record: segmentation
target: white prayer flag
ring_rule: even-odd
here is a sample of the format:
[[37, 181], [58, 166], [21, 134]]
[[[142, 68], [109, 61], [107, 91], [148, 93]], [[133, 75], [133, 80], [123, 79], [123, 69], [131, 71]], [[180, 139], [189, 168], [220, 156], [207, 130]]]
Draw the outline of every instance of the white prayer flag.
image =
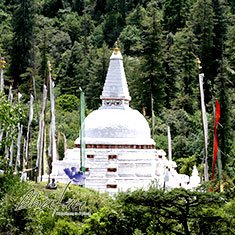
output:
[[25, 155], [26, 163], [27, 165], [28, 157], [28, 152], [29, 138], [30, 128], [33, 118], [33, 101], [34, 99], [32, 93], [30, 96], [30, 104], [29, 119], [27, 131], [26, 147], [25, 151], [26, 153]]
[[204, 99], [203, 82], [204, 74], [202, 73], [200, 74], [199, 75], [199, 84], [200, 88], [201, 102], [201, 106], [202, 118], [203, 124], [204, 142], [204, 159], [205, 167], [204, 169], [205, 181], [207, 181], [209, 180], [208, 175], [208, 166], [207, 159], [208, 153], [207, 149], [208, 145], [208, 125], [206, 111]]

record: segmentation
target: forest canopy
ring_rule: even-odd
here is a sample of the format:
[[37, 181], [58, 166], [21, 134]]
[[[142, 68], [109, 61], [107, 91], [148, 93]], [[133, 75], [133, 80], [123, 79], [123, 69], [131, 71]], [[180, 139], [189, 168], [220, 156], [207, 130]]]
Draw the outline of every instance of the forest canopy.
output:
[[[223, 170], [226, 175], [233, 175], [235, 166], [234, 120], [235, 114], [234, 104], [235, 48], [235, 5], [233, 0], [128, 0], [124, 1], [104, 0], [93, 1], [89, 0], [13, 0], [9, 1], [3, 0], [0, 4], [0, 29], [1, 35], [0, 54], [7, 61], [4, 73], [5, 93], [7, 94], [11, 83], [15, 94], [19, 91], [23, 94], [22, 103], [28, 103], [30, 96], [33, 92], [33, 78], [35, 79], [38, 97], [41, 101], [43, 86], [47, 80], [47, 60], [52, 63], [52, 75], [55, 82], [56, 114], [56, 128], [61, 131], [68, 142], [68, 147], [72, 147], [75, 139], [79, 134], [78, 110], [79, 86], [84, 90], [86, 99], [87, 113], [99, 107], [101, 103], [99, 98], [106, 76], [110, 56], [116, 40], [124, 57], [124, 64], [130, 92], [132, 98], [131, 107], [145, 113], [153, 131], [152, 135], [156, 143], [156, 148], [167, 150], [167, 125], [171, 127], [173, 157], [178, 163], [187, 158], [190, 162], [191, 166], [195, 163], [200, 166], [203, 155], [203, 134], [201, 121], [200, 98], [198, 79], [198, 73], [204, 73], [204, 88], [209, 130], [209, 156], [213, 156], [214, 107], [217, 99], [221, 105], [221, 116], [217, 132]], [[199, 56], [202, 68], [199, 72], [194, 61]], [[34, 116], [33, 131], [37, 134], [36, 119]], [[64, 148], [61, 144], [60, 155], [63, 155]], [[209, 165], [212, 166], [212, 157], [209, 157]], [[26, 114], [25, 123], [29, 120]], [[24, 129], [22, 135], [27, 135]]]

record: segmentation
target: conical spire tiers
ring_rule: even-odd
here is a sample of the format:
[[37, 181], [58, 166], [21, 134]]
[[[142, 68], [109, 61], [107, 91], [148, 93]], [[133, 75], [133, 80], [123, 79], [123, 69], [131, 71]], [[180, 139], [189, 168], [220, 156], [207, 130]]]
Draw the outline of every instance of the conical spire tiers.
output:
[[103, 103], [102, 108], [122, 108], [129, 107], [129, 102], [131, 99], [129, 92], [125, 74], [123, 64], [123, 58], [121, 54], [120, 49], [115, 45], [116, 46], [110, 58], [110, 62], [109, 66], [108, 71], [103, 89], [102, 95], [99, 97], [102, 99]]

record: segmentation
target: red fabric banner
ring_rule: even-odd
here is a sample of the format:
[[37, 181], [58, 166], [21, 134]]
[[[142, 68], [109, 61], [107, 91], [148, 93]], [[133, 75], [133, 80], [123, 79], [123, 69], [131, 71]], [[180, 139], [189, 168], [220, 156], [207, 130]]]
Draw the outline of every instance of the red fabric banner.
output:
[[220, 105], [217, 99], [216, 102], [216, 108], [215, 121], [214, 136], [214, 152], [212, 172], [212, 178], [211, 178], [213, 182], [214, 176], [214, 172], [216, 160], [217, 156], [218, 148], [217, 136], [216, 131], [220, 116]]

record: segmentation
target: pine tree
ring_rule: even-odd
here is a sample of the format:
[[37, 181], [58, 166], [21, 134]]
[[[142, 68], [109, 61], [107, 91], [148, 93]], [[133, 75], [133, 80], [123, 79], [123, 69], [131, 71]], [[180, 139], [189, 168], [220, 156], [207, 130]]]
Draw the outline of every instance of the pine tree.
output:
[[139, 27], [141, 26], [141, 22], [144, 20], [146, 13], [146, 11], [139, 3], [136, 8], [132, 11], [130, 13], [127, 17], [126, 19], [127, 25], [137, 25], [135, 26]]
[[82, 38], [81, 38], [80, 42], [82, 42], [85, 48], [85, 50], [88, 50], [90, 39], [91, 32], [94, 30], [94, 25], [90, 15], [87, 13], [85, 13], [81, 18], [81, 34]]
[[[222, 125], [219, 125], [217, 133], [218, 144], [220, 149], [221, 149], [222, 155], [221, 159], [222, 163], [222, 167], [225, 169], [233, 159], [231, 158], [230, 154], [231, 144], [232, 144], [231, 140], [233, 139], [231, 125], [231, 98], [232, 94], [230, 88], [229, 80], [225, 70], [225, 65], [222, 61], [219, 71], [218, 75], [215, 80], [215, 86], [216, 88], [215, 93], [215, 97], [218, 101], [220, 104], [220, 118], [219, 123]], [[230, 174], [233, 172], [229, 172]]]
[[225, 43], [226, 48], [224, 56], [219, 68], [219, 73], [215, 81], [215, 95], [214, 100], [217, 98], [221, 106], [221, 116], [219, 121], [221, 125], [218, 129], [218, 138], [219, 146], [222, 152], [221, 158], [223, 167], [229, 175], [234, 175], [235, 161], [233, 157], [235, 152], [235, 146], [234, 142], [235, 134], [234, 132], [235, 128], [234, 107], [235, 97], [234, 93], [235, 83], [235, 41], [234, 37], [235, 31], [235, 15], [230, 15], [228, 28], [227, 35], [227, 39]]
[[[91, 66], [89, 76], [89, 82], [86, 88], [85, 94], [86, 96], [86, 103], [88, 108], [93, 109], [97, 109], [101, 104], [100, 95], [101, 95], [105, 80], [109, 63], [109, 59], [111, 50], [110, 51], [105, 43], [104, 43], [102, 47], [102, 48], [96, 50], [96, 54], [93, 58], [93, 66]], [[95, 51], [95, 48], [91, 48], [90, 50]]]
[[105, 41], [109, 46], [110, 47], [112, 47], [119, 36], [122, 29], [124, 25], [121, 14], [120, 13], [116, 11], [117, 12], [113, 11], [115, 12], [107, 13], [106, 16], [104, 23], [103, 30]]
[[165, 97], [165, 107], [167, 108], [171, 108], [171, 102], [173, 101], [177, 94], [178, 89], [176, 85], [177, 74], [176, 57], [173, 52], [172, 48], [174, 41], [174, 37], [172, 33], [168, 33], [166, 43], [164, 47], [163, 65], [166, 73], [165, 74], [164, 81], [165, 79], [165, 88], [164, 88], [166, 96]]
[[55, 17], [59, 10], [59, 9], [63, 9], [63, 1], [61, 0], [46, 0], [43, 6], [42, 13], [43, 11], [44, 16], [52, 18]]
[[60, 89], [61, 94], [68, 94], [79, 95], [77, 94], [78, 92], [79, 86], [81, 86], [80, 82], [78, 78], [79, 74], [77, 74], [77, 64], [81, 63], [82, 59], [83, 48], [81, 44], [75, 41], [74, 45], [71, 50], [67, 50], [63, 55], [60, 65], [59, 70], [59, 78], [58, 76], [59, 83], [58, 85]]
[[23, 0], [17, 2], [17, 7], [13, 14], [12, 26], [13, 28], [14, 38], [13, 36], [11, 55], [10, 73], [15, 82], [15, 86], [18, 86], [25, 82], [27, 78], [24, 79], [20, 76], [25, 73], [27, 68], [32, 66], [33, 56], [32, 50], [33, 48], [33, 38], [34, 16], [34, 2], [31, 0]]
[[102, 15], [106, 13], [106, 0], [97, 0], [95, 4], [93, 18], [96, 22], [100, 22]]
[[80, 87], [84, 90], [85, 90], [89, 82], [89, 70], [91, 67], [90, 63], [90, 59], [92, 56], [92, 51], [89, 51], [89, 46], [87, 50], [87, 46], [82, 43], [75, 42], [74, 45], [71, 50], [68, 50], [63, 54], [62, 59], [59, 70], [59, 78], [58, 76], [59, 83], [58, 85], [60, 89], [61, 94], [72, 94], [77, 96], [78, 95], [79, 87]]
[[45, 81], [47, 74], [47, 69], [48, 65], [47, 67], [48, 57], [47, 59], [48, 49], [47, 40], [46, 31], [44, 27], [43, 36], [43, 41], [40, 47], [41, 59], [40, 67], [38, 72], [41, 78], [43, 78]]
[[164, 4], [163, 11], [163, 24], [164, 28], [167, 32], [171, 32], [174, 34], [175, 34], [177, 30], [183, 28], [185, 25], [187, 17], [187, 14], [189, 10], [190, 2], [189, 0], [166, 0]]
[[198, 55], [202, 62], [202, 67], [205, 74], [204, 84], [205, 90], [205, 100], [207, 104], [212, 98], [215, 83], [215, 79], [218, 74], [218, 69], [223, 56], [224, 46], [225, 37], [227, 24], [226, 23], [226, 8], [222, 0], [214, 0], [216, 1], [208, 0], [198, 0], [194, 5], [191, 12], [192, 17], [190, 22], [192, 26], [195, 35], [198, 41], [198, 46], [199, 46], [197, 55]]
[[[189, 26], [188, 28], [184, 28], [181, 32], [177, 32], [175, 36], [175, 41], [173, 46], [172, 47], [172, 52], [174, 56], [174, 66], [177, 73], [177, 75], [179, 79], [180, 95], [180, 97], [181, 95], [189, 97], [193, 95], [193, 89], [198, 87], [197, 72], [196, 73], [195, 58], [195, 54], [197, 50], [196, 40], [195, 36]], [[184, 107], [188, 112], [192, 112], [192, 107], [190, 104], [188, 107]]]
[[107, 0], [106, 9], [107, 13], [105, 16], [103, 30], [105, 41], [108, 45], [110, 47], [112, 47], [117, 39], [119, 37], [120, 33], [125, 25], [125, 1], [109, 0], [108, 2]]
[[143, 23], [143, 41], [141, 47], [142, 54], [141, 61], [141, 81], [142, 85], [140, 87], [140, 93], [142, 97], [143, 104], [146, 109], [148, 115], [150, 115], [151, 107], [151, 103], [153, 102], [154, 110], [159, 113], [164, 103], [164, 82], [163, 78], [165, 72], [163, 68], [162, 56], [163, 50], [163, 44], [162, 31], [161, 29], [159, 13], [156, 8], [150, 7], [148, 14]]
[[212, 51], [214, 46], [213, 42], [214, 34], [214, 24], [215, 26], [214, 18], [214, 14], [212, 4], [212, 0], [198, 0], [194, 5], [191, 11], [190, 23], [196, 38], [197, 39], [198, 49], [196, 56], [198, 56], [202, 63], [203, 72], [205, 73], [204, 85], [205, 93], [205, 102], [207, 103], [212, 99], [211, 90], [211, 82], [213, 81], [216, 74], [214, 67], [213, 68], [215, 59], [213, 56]]

